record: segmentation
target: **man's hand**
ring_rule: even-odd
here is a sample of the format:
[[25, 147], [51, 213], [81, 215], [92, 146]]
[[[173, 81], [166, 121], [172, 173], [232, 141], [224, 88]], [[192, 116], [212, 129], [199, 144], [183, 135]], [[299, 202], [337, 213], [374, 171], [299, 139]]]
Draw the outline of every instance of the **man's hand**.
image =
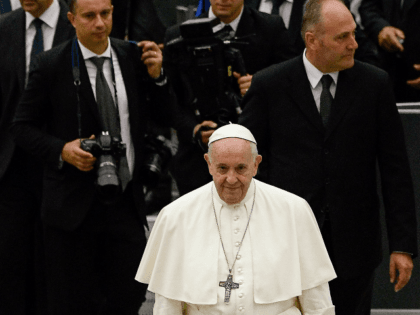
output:
[[[86, 172], [92, 170], [94, 167], [94, 163], [96, 162], [96, 158], [90, 153], [85, 151], [80, 148], [80, 139], [76, 139], [76, 140], [66, 143], [62, 151], [61, 156], [64, 161], [74, 166], [80, 170]], [[88, 139], [93, 139], [96, 137], [93, 135]]]
[[413, 267], [413, 263], [411, 255], [404, 253], [399, 253], [393, 252], [390, 257], [390, 283], [394, 283], [396, 279], [397, 269], [399, 274], [398, 277], [397, 282], [394, 287], [395, 292], [400, 291], [409, 281], [411, 277]]
[[252, 75], [247, 74], [246, 76], [242, 76], [238, 73], [237, 72], [233, 72], [234, 77], [237, 79], [240, 90], [242, 96], [244, 96], [250, 87], [251, 85]]
[[[419, 77], [416, 79], [407, 81], [407, 84], [412, 87], [416, 89], [420, 89], [420, 77]], [[415, 64], [412, 66], [416, 69], [414, 70], [420, 71], [420, 64]]]
[[403, 31], [397, 28], [391, 26], [387, 26], [382, 29], [378, 35], [378, 43], [381, 47], [389, 52], [395, 52], [399, 51], [400, 52], [404, 51], [404, 48], [400, 41], [398, 40], [405, 39], [405, 35]]
[[215, 122], [211, 121], [203, 121], [202, 123], [195, 126], [194, 131], [194, 136], [195, 136], [200, 128], [206, 126], [211, 128], [215, 128], [213, 130], [203, 131], [201, 133], [201, 139], [203, 143], [203, 144], [207, 144], [209, 142], [209, 138], [215, 130], [215, 129], [217, 126], [217, 124]]
[[142, 54], [141, 59], [146, 66], [149, 74], [151, 78], [156, 79], [160, 76], [161, 72], [163, 56], [162, 58], [162, 52], [156, 43], [151, 41], [142, 41], [138, 43], [138, 47], [142, 48], [143, 53]]

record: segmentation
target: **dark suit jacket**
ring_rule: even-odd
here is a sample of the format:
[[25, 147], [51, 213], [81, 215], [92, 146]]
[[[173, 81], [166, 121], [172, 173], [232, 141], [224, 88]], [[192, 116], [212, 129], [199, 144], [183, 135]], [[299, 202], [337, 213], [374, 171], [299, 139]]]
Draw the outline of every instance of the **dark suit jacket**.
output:
[[[0, 63], [1, 74], [0, 79], [0, 179], [3, 177], [11, 162], [15, 149], [15, 145], [9, 132], [9, 129], [15, 109], [24, 90], [25, 86], [26, 53], [25, 48], [26, 44], [25, 39], [25, 11], [20, 8], [0, 17], [0, 50], [1, 54]], [[74, 36], [74, 29], [67, 18], [68, 7], [64, 2], [60, 1], [60, 14], [53, 42], [54, 47]]]
[[381, 261], [381, 238], [377, 189], [376, 160], [379, 165], [387, 221], [390, 250], [417, 254], [416, 223], [413, 189], [402, 127], [392, 92], [388, 75], [378, 68], [356, 61], [354, 67], [340, 72], [330, 120], [330, 125], [325, 131], [314, 100], [301, 56], [261, 71], [254, 76], [252, 84], [243, 101], [245, 108], [240, 118], [240, 123], [250, 129], [256, 139], [268, 171], [263, 181], [303, 197], [309, 202], [321, 226], [327, 211], [330, 217], [334, 255], [334, 263], [338, 276], [351, 277], [376, 267]]
[[404, 0], [403, 9], [401, 13], [397, 14], [400, 10], [400, 1], [392, 0], [363, 0], [359, 9], [360, 14], [365, 31], [372, 39], [376, 43], [378, 43], [378, 34], [385, 26], [393, 26], [399, 28], [405, 33], [404, 48], [404, 52], [399, 54], [386, 52], [385, 50], [379, 47], [380, 56], [383, 68], [386, 69], [394, 80], [398, 101], [420, 101], [420, 91], [407, 86], [405, 82], [408, 80], [420, 77], [420, 72], [413, 70], [413, 64], [420, 64], [420, 18], [420, 0]]
[[[70, 230], [80, 225], [93, 202], [97, 202], [94, 184], [96, 177], [96, 171], [84, 172], [65, 162], [62, 169], [58, 169], [58, 160], [65, 143], [79, 138], [77, 112], [77, 99], [76, 90], [73, 83], [71, 49], [72, 39], [50, 51], [40, 54], [26, 90], [18, 107], [12, 128], [17, 143], [33, 154], [43, 159], [46, 163], [44, 178], [44, 192], [42, 210], [43, 220], [47, 224]], [[158, 87], [149, 77], [146, 68], [142, 62], [140, 49], [136, 45], [111, 38], [111, 44], [118, 58], [127, 92], [131, 135], [135, 153], [135, 167], [132, 181], [135, 201], [140, 218], [145, 221], [142, 179], [139, 172], [144, 153], [144, 136], [147, 122], [151, 113], [158, 121], [168, 123], [171, 116], [169, 86]], [[86, 138], [93, 134], [98, 135], [101, 131], [99, 114], [84, 61], [80, 61], [81, 79], [81, 121], [82, 137]]]
[[[235, 36], [240, 38], [248, 35], [252, 35], [242, 40], [250, 43], [246, 46], [238, 47], [241, 51], [247, 72], [252, 75], [256, 72], [273, 64], [292, 58], [295, 54], [290, 50], [289, 37], [282, 19], [278, 16], [272, 16], [244, 6], [244, 10], [237, 29]], [[179, 117], [179, 122], [177, 130], [180, 143], [178, 152], [174, 160], [175, 167], [173, 173], [178, 181], [187, 182], [196, 188], [206, 183], [210, 179], [206, 163], [203, 158], [203, 152], [198, 145], [192, 143], [192, 138], [193, 130], [196, 124], [202, 122], [196, 120], [193, 109], [189, 106], [195, 97], [186, 95], [184, 86], [177, 70], [171, 71], [170, 64], [167, 68], [174, 85], [180, 106], [184, 111]], [[180, 36], [179, 25], [168, 29], [166, 35], [165, 44], [174, 39]], [[170, 53], [170, 49], [167, 45], [164, 52], [164, 60], [165, 64], [169, 64], [174, 61]], [[196, 172], [195, 176], [190, 172], [192, 168]], [[236, 79], [233, 83], [237, 88]]]
[[[306, 0], [294, 0], [291, 14], [290, 19], [289, 26], [288, 30], [290, 34], [291, 44], [294, 51], [298, 53], [302, 53], [305, 48], [305, 44], [302, 38], [301, 33], [302, 19]], [[379, 65], [379, 62], [377, 54], [377, 50], [374, 44], [365, 34], [358, 24], [357, 26], [356, 39], [360, 47], [356, 50], [355, 59], [362, 61], [367, 62], [374, 65]], [[257, 10], [259, 9], [262, 0], [245, 0], [246, 5]], [[349, 8], [350, 6], [350, 1], [344, 1]]]

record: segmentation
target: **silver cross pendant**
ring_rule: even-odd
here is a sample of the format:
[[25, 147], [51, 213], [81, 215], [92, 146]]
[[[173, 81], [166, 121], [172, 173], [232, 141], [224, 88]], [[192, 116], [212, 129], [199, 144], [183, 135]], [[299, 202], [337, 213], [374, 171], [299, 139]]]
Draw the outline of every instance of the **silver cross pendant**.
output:
[[225, 303], [229, 303], [230, 298], [232, 289], [237, 289], [239, 288], [239, 284], [233, 282], [233, 276], [230, 274], [229, 274], [226, 281], [220, 281], [219, 283], [219, 287], [224, 287], [225, 289], [225, 297], [224, 301]]

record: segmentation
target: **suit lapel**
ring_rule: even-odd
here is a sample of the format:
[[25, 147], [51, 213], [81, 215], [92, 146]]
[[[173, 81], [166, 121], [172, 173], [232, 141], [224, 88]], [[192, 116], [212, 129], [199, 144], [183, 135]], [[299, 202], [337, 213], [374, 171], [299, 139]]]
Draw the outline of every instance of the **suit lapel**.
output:
[[73, 31], [69, 21], [67, 17], [67, 10], [63, 4], [59, 0], [60, 9], [60, 13], [58, 21], [57, 20], [57, 25], [53, 41], [53, 47], [54, 47], [65, 41], [70, 38], [71, 34]]
[[239, 22], [237, 30], [235, 36], [240, 38], [241, 37], [254, 34], [256, 33], [254, 24], [254, 20], [251, 17], [249, 8], [244, 6], [243, 13]]
[[135, 97], [135, 93], [132, 92], [139, 88], [135, 86], [136, 79], [134, 81], [135, 76], [135, 72], [131, 63], [129, 62], [126, 51], [119, 45], [115, 41], [111, 39], [111, 44], [116, 53], [118, 58], [118, 62], [120, 66], [121, 72], [126, 90], [129, 109], [131, 112], [131, 106], [136, 103]]
[[301, 110], [306, 117], [314, 126], [320, 132], [324, 133], [324, 129], [321, 117], [317, 109], [316, 105], [311, 89], [310, 83], [307, 77], [307, 74], [303, 64], [302, 55], [294, 59], [295, 65], [291, 68], [296, 71], [291, 72], [290, 79], [288, 89], [290, 96]]
[[14, 47], [10, 48], [18, 59], [15, 64], [17, 73], [18, 75], [18, 79], [21, 92], [25, 89], [26, 69], [26, 19], [25, 12], [22, 8], [21, 11], [18, 18], [16, 25], [13, 27], [17, 28], [13, 30], [13, 33], [18, 34], [19, 38], [13, 42]]
[[417, 1], [415, 0], [404, 0], [403, 7], [402, 6], [403, 13], [403, 17], [406, 17], [408, 12], [409, 12], [411, 8], [414, 4]]
[[342, 119], [346, 113], [351, 107], [354, 101], [356, 94], [352, 88], [354, 86], [354, 82], [357, 76], [357, 72], [355, 71], [353, 66], [353, 68], [346, 70], [340, 72], [338, 79], [336, 92], [334, 100], [332, 105], [331, 114], [329, 125], [326, 132], [326, 138], [328, 138], [334, 130], [339, 124]]
[[[101, 121], [98, 108], [93, 92], [92, 87], [90, 83], [89, 77], [83, 56], [80, 48], [78, 48], [79, 54], [79, 60], [80, 78], [81, 82], [80, 91], [80, 101], [83, 106], [87, 106], [89, 108], [98, 124], [101, 125]], [[71, 52], [67, 60], [71, 61]], [[71, 50], [71, 44], [70, 47]]]
[[[111, 44], [117, 55], [126, 91], [127, 96], [130, 124], [131, 133], [134, 137], [137, 134], [136, 131], [138, 127], [138, 121], [136, 121], [136, 117], [139, 117], [142, 105], [138, 97], [139, 93], [139, 89], [143, 89], [143, 84], [145, 83], [137, 81], [138, 74], [136, 68], [132, 65], [134, 64], [131, 59], [133, 57], [128, 57], [127, 51], [119, 44], [111, 38]], [[145, 91], [142, 92], [146, 93]]]

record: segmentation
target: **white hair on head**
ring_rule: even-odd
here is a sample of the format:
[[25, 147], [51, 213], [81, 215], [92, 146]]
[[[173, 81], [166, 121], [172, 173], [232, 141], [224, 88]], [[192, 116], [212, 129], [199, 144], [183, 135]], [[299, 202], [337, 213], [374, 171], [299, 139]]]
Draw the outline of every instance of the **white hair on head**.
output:
[[[250, 144], [251, 150], [253, 161], [254, 163], [256, 160], [256, 158], [258, 155], [257, 145], [255, 143], [245, 140], [246, 141]], [[208, 148], [208, 154], [210, 162], [211, 164], [212, 162], [212, 146], [214, 142], [210, 144]]]

